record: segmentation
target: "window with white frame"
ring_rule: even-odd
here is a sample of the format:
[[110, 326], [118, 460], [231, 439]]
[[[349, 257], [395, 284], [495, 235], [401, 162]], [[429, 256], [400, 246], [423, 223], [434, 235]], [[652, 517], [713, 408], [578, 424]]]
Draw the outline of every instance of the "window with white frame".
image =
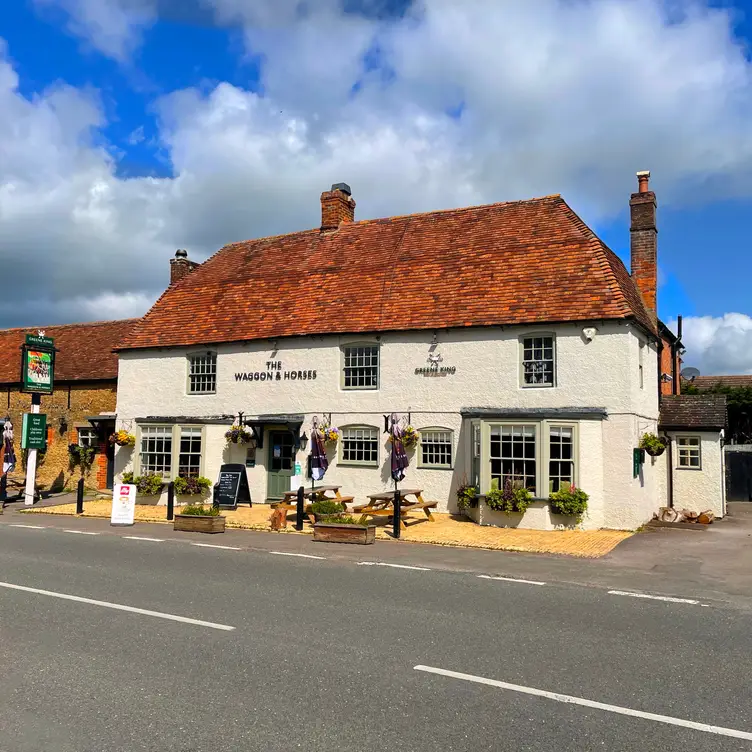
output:
[[191, 394], [208, 394], [216, 392], [217, 360], [216, 353], [210, 352], [206, 352], [189, 355], [189, 368], [188, 391]]
[[171, 479], [172, 468], [173, 426], [142, 426], [140, 430], [141, 436], [140, 465], [140, 475], [156, 474], [167, 480]]
[[518, 425], [495, 425], [491, 427], [490, 442], [491, 488], [503, 489], [507, 480], [525, 487], [535, 495], [537, 491], [537, 426], [520, 424]]
[[430, 468], [451, 468], [452, 464], [452, 456], [453, 436], [452, 431], [446, 429], [434, 428], [427, 428], [419, 430], [420, 438], [420, 466]]
[[342, 431], [342, 450], [341, 459], [342, 463], [378, 465], [378, 454], [379, 432], [377, 428], [371, 427], [344, 427]]
[[677, 449], [678, 467], [684, 469], [700, 469], [701, 465], [701, 446], [699, 437], [690, 436], [676, 438]]
[[343, 349], [343, 388], [348, 389], [377, 389], [379, 378], [379, 346], [367, 344], [347, 345]]
[[551, 425], [549, 431], [549, 472], [548, 476], [549, 492], [554, 492], [571, 487], [575, 480], [574, 428], [570, 426], [561, 426]]
[[97, 431], [92, 427], [82, 427], [77, 429], [78, 439], [78, 445], [82, 447], [91, 448], [98, 448], [99, 443]]
[[553, 387], [555, 380], [555, 344], [553, 335], [541, 335], [521, 338], [521, 361], [522, 371], [521, 375], [522, 387]]
[[193, 426], [191, 427], [180, 427], [180, 447], [178, 463], [178, 475], [185, 477], [198, 477], [200, 472], [202, 445], [202, 428]]

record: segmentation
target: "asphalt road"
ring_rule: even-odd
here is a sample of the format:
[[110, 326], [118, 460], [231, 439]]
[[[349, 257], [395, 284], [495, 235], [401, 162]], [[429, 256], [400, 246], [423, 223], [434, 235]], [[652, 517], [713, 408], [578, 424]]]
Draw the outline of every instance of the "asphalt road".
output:
[[[608, 593], [608, 588], [555, 577], [558, 559], [539, 558], [536, 583], [482, 578], [473, 566], [450, 568], [430, 566], [420, 547], [348, 547], [307, 543], [308, 558], [288, 555], [304, 544], [287, 536], [252, 536], [255, 546], [240, 545], [236, 536], [173, 536], [155, 525], [116, 530], [69, 519], [67, 529], [99, 534], [66, 533], [65, 522], [25, 516], [0, 523], [0, 751], [5, 752], [63, 752], [243, 750], [285, 751], [482, 750], [582, 752], [586, 750], [752, 750], [752, 711], [749, 700], [751, 610], [743, 602], [725, 603], [695, 592], [692, 603], [643, 599]], [[514, 685], [511, 689], [417, 669], [418, 665]], [[483, 551], [490, 576], [497, 576], [502, 555]], [[687, 721], [721, 726], [721, 733], [687, 728]], [[597, 707], [561, 701], [560, 694], [605, 705]], [[634, 711], [669, 717], [659, 721], [624, 714]], [[195, 546], [194, 542], [238, 547], [230, 549]], [[162, 540], [129, 539], [122, 536], [158, 537]], [[43, 524], [43, 530], [12, 525]], [[209, 624], [171, 620], [175, 616]], [[60, 594], [89, 600], [61, 599]]]

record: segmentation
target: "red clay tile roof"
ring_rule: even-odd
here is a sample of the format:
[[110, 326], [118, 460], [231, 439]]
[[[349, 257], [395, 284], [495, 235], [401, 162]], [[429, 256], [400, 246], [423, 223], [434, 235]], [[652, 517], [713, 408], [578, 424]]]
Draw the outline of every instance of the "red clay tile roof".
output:
[[348, 333], [634, 318], [650, 331], [656, 332], [637, 289], [621, 261], [592, 232], [559, 195], [536, 199], [342, 224], [337, 231], [324, 235], [318, 229], [230, 244], [168, 289], [123, 342], [122, 349], [205, 344], [311, 334]]
[[717, 386], [724, 387], [743, 387], [752, 388], [752, 375], [728, 375], [724, 376], [696, 376], [690, 383], [699, 389], [709, 389]]
[[19, 328], [0, 330], [0, 383], [8, 384], [20, 382], [20, 348], [27, 334], [36, 334], [40, 329], [54, 339], [55, 346], [59, 351], [56, 356], [55, 381], [115, 380], [117, 376], [117, 356], [112, 350], [131, 330], [138, 319], [63, 325], [57, 326]]
[[660, 407], [659, 426], [664, 429], [718, 429], [725, 428], [727, 421], [727, 404], [725, 395], [676, 395], [662, 397]]

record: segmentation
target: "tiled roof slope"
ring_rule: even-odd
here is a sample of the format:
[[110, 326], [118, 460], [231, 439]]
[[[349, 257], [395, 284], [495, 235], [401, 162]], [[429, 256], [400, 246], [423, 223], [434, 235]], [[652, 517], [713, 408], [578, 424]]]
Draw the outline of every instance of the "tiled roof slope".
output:
[[41, 328], [47, 337], [52, 337], [58, 352], [56, 356], [55, 381], [113, 380], [117, 378], [117, 356], [113, 351], [114, 347], [127, 336], [138, 319], [123, 320], [43, 327], [31, 327], [0, 330], [0, 383], [17, 383], [20, 379], [20, 347], [24, 343], [26, 334], [36, 334]]
[[661, 399], [659, 422], [660, 427], [666, 429], [674, 428], [679, 429], [720, 429], [725, 427], [727, 422], [727, 407], [725, 395], [677, 395], [675, 396], [666, 396]]
[[606, 247], [558, 195], [531, 200], [341, 224], [336, 232], [322, 234], [318, 229], [228, 245], [178, 283], [171, 286], [123, 342], [122, 349], [203, 344], [311, 334], [348, 333], [587, 320], [635, 318], [651, 331], [656, 331], [638, 291], [621, 261]]
[[692, 385], [700, 389], [709, 389], [717, 386], [722, 387], [743, 387], [752, 388], [752, 375], [726, 375], [724, 376], [697, 376], [691, 381]]

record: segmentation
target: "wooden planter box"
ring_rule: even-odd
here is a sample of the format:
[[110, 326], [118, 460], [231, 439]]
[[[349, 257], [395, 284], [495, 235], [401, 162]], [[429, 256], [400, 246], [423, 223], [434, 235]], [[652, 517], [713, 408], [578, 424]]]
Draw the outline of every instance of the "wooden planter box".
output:
[[207, 533], [225, 533], [225, 516], [204, 516], [175, 514], [174, 519], [174, 530], [179, 531]]
[[375, 525], [369, 525], [366, 527], [358, 525], [329, 523], [317, 523], [313, 525], [314, 531], [314, 541], [345, 543], [366, 545], [367, 544], [373, 544], [375, 540]]

